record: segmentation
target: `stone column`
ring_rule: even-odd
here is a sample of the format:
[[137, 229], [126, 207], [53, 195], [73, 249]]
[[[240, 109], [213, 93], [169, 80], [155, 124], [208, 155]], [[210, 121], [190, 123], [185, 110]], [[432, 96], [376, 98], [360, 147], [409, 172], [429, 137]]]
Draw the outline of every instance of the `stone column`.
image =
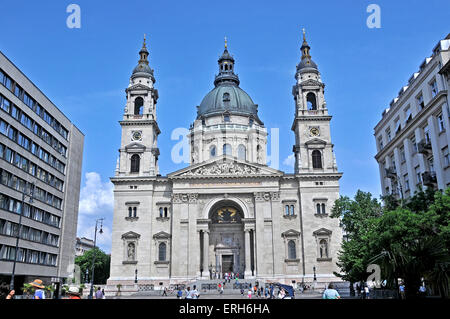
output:
[[208, 230], [204, 230], [203, 233], [203, 277], [206, 277], [206, 279], [209, 279], [210, 274], [209, 273], [209, 232]]
[[250, 229], [246, 229], [244, 230], [245, 234], [245, 268], [244, 277], [247, 278], [251, 277], [252, 276], [251, 267], [251, 259], [250, 236]]

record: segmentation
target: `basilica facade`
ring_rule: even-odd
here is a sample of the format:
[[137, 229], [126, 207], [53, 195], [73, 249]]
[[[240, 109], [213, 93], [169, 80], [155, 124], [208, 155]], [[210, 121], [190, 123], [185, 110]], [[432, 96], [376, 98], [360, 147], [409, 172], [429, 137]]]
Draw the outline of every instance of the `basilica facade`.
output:
[[126, 91], [127, 101], [121, 123], [122, 131], [120, 153], [114, 177], [114, 211], [110, 277], [107, 285], [164, 286], [210, 278], [214, 275], [232, 272], [242, 278], [286, 283], [313, 282], [323, 283], [340, 280], [332, 274], [338, 270], [336, 262], [342, 239], [342, 233], [338, 219], [329, 217], [334, 202], [339, 196], [339, 180], [342, 176], [337, 167], [330, 135], [330, 116], [324, 96], [324, 86], [317, 65], [311, 58], [309, 46], [303, 34], [302, 57], [296, 69], [293, 91], [295, 115], [292, 126], [295, 137], [293, 151], [295, 158], [294, 173], [288, 174], [266, 165], [267, 129], [258, 115], [258, 107], [247, 93], [240, 88], [240, 81], [235, 71], [235, 61], [225, 44], [225, 49], [218, 61], [219, 70], [214, 79], [214, 88], [206, 95], [197, 108], [197, 117], [190, 126], [189, 137], [191, 152], [189, 166], [164, 176], [160, 174], [158, 167], [159, 150], [157, 140], [160, 133], [157, 120], [158, 91], [155, 87], [154, 69], [150, 69], [145, 41], [140, 53], [140, 59], [132, 74]]

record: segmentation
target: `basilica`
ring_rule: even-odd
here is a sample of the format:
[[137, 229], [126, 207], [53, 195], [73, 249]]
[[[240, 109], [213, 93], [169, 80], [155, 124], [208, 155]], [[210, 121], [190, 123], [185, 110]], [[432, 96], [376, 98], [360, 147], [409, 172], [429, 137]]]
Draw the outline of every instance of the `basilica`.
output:
[[121, 144], [115, 175], [111, 180], [114, 185], [114, 211], [109, 285], [115, 286], [119, 284], [137, 289], [194, 282], [231, 272], [244, 279], [293, 284], [302, 282], [323, 284], [340, 280], [332, 274], [339, 270], [336, 264], [342, 238], [339, 220], [330, 217], [332, 207], [339, 194], [339, 180], [343, 174], [338, 171], [330, 134], [330, 118], [324, 96], [324, 86], [317, 65], [311, 58], [309, 45], [303, 32], [300, 61], [295, 70], [295, 83], [292, 90], [295, 114], [291, 128], [295, 135], [295, 144], [292, 149], [295, 160], [294, 172], [289, 174], [269, 167], [266, 163], [267, 129], [258, 114], [258, 106], [240, 86], [240, 80], [235, 71], [235, 60], [228, 50], [226, 41], [223, 53], [218, 60], [218, 73], [214, 78], [214, 86], [197, 107], [197, 115], [189, 130], [190, 152], [190, 166], [162, 176], [158, 167], [159, 150], [157, 141], [160, 130], [157, 119], [158, 92], [155, 86], [154, 70], [149, 66], [149, 53], [144, 42], [138, 63], [132, 73], [126, 92], [126, 104], [120, 125], [122, 129]]

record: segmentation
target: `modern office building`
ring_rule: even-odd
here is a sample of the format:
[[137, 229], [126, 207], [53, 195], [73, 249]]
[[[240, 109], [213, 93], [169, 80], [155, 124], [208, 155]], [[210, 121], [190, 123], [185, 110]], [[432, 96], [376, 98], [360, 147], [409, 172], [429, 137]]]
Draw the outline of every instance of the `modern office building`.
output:
[[[73, 263], [75, 253], [74, 244], [76, 236], [81, 175], [84, 135], [26, 76], [0, 51], [0, 281], [9, 283], [13, 267], [13, 260], [16, 255], [15, 280], [15, 288], [21, 287], [23, 282], [31, 281], [36, 278], [42, 279], [47, 284], [68, 276], [68, 266]], [[15, 247], [20, 228], [20, 235], [17, 253]], [[26, 196], [22, 203], [22, 196], [25, 191]]]
[[78, 238], [80, 237], [76, 237], [75, 250], [75, 256], [82, 256], [85, 252], [90, 250], [94, 248], [94, 241], [91, 239], [89, 239], [84, 237]]
[[434, 48], [431, 56], [425, 58], [418, 71], [413, 74], [406, 85], [402, 87], [397, 97], [390, 102], [390, 107], [383, 111], [381, 120], [374, 128], [377, 147], [377, 153], [375, 157], [379, 165], [382, 191], [382, 195], [394, 194], [399, 198], [407, 198], [413, 195], [415, 191], [429, 187], [437, 189], [444, 189], [450, 186], [450, 158], [449, 151], [450, 131], [448, 91], [449, 86], [450, 34], [446, 38], [439, 41]]

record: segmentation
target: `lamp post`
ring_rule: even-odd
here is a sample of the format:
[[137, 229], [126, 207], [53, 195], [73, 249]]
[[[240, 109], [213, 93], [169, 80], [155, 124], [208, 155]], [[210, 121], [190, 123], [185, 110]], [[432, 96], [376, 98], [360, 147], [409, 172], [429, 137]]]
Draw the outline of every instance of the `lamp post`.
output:
[[86, 285], [89, 281], [88, 268], [86, 268], [85, 279], [85, 280]]
[[13, 266], [10, 284], [10, 290], [14, 290], [14, 286], [15, 272], [16, 264], [18, 253], [18, 248], [19, 240], [21, 232], [22, 224], [22, 216], [24, 215], [25, 197], [28, 196], [30, 197], [29, 202], [30, 203], [34, 202], [33, 201], [34, 190], [35, 184], [33, 183], [35, 182], [31, 183], [30, 192], [29, 194], [26, 194], [27, 190], [27, 187], [28, 183], [26, 183], [23, 189], [22, 193], [21, 210], [19, 218], [18, 227], [18, 232], [16, 238], [15, 251], [14, 255]]
[[95, 261], [96, 249], [95, 251], [96, 245], [96, 239], [98, 223], [100, 223], [100, 229], [99, 233], [101, 234], [103, 233], [102, 226], [104, 218], [101, 218], [96, 220], [95, 230], [94, 239], [94, 244], [92, 261], [91, 272], [91, 285], [90, 290], [89, 299], [93, 299], [93, 291], [94, 285], [93, 287], [94, 279], [94, 271]]

